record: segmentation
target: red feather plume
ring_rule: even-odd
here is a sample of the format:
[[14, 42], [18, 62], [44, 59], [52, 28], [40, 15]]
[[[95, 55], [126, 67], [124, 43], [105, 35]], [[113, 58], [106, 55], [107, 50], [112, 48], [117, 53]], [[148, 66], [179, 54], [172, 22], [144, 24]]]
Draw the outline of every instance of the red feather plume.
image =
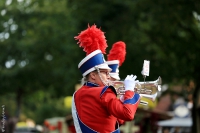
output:
[[107, 43], [106, 42], [107, 40], [105, 39], [104, 32], [103, 33], [100, 29], [96, 28], [96, 25], [92, 25], [91, 28], [88, 24], [88, 28], [86, 30], [82, 31], [81, 32], [79, 35], [74, 37], [76, 41], [77, 39], [78, 41], [78, 43], [80, 47], [83, 47], [83, 51], [85, 51], [87, 55], [98, 49], [102, 51], [103, 54], [106, 54]]
[[108, 55], [107, 54], [107, 59], [108, 61], [115, 60], [119, 60], [119, 66], [121, 66], [125, 60], [126, 52], [126, 46], [124, 42], [120, 41], [119, 41], [115, 43], [114, 43]]

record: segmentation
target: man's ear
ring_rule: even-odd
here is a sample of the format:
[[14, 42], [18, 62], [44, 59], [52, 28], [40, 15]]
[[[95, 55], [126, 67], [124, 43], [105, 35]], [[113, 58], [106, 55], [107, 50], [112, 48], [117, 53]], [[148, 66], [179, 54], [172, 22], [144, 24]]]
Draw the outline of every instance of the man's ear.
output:
[[96, 77], [96, 73], [95, 72], [91, 72], [90, 75], [91, 79], [93, 80], [97, 79], [94, 77]]

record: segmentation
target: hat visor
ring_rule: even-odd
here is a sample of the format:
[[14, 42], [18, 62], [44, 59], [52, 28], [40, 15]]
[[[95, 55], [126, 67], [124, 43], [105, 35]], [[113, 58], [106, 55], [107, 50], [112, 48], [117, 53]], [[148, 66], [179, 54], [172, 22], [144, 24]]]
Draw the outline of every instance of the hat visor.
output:
[[109, 64], [104, 63], [97, 66], [99, 69], [106, 69], [110, 71], [113, 70], [107, 65]]
[[115, 79], [118, 80], [120, 80], [119, 74], [117, 73], [110, 73], [110, 76]]
[[91, 72], [96, 70], [96, 67], [99, 69], [105, 69], [109, 71], [113, 70], [105, 63], [98, 65], [94, 67], [93, 67], [86, 71], [82, 74], [83, 76], [83, 77], [90, 73]]

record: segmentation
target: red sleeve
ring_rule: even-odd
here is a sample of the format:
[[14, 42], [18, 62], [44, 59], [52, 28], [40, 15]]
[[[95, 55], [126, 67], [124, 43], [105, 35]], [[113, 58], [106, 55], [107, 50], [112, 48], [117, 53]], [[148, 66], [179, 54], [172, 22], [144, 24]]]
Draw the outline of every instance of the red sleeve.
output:
[[117, 119], [117, 120], [119, 124], [119, 126], [123, 125], [125, 122], [125, 121], [121, 119]]
[[[125, 101], [123, 103], [118, 99], [113, 91], [109, 88], [104, 92], [104, 93], [101, 98], [101, 101], [103, 105], [107, 108], [109, 113], [119, 119], [126, 120], [124, 121], [129, 121], [133, 119], [139, 103], [139, 99], [141, 99], [134, 95], [136, 94], [132, 91], [126, 91], [124, 95], [124, 99]], [[133, 101], [135, 102], [132, 102]]]

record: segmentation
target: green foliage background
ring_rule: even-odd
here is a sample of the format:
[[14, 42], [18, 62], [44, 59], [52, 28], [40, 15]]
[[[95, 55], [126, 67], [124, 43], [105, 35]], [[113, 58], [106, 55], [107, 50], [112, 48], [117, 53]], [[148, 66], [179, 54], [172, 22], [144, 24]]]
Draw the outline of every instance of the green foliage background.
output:
[[0, 93], [1, 99], [0, 103], [7, 105], [10, 114], [19, 116], [21, 112], [41, 123], [44, 118], [60, 115], [66, 115], [68, 111], [63, 106], [62, 99], [66, 96], [70, 96], [73, 94], [75, 85], [80, 82], [81, 76], [77, 66], [80, 61], [85, 55], [83, 51], [76, 43], [74, 37], [81, 31], [87, 28], [88, 24], [91, 25], [95, 24], [102, 29], [105, 33], [108, 45], [107, 52], [108, 53], [113, 43], [120, 40], [125, 42], [127, 47], [127, 53], [125, 62], [120, 68], [120, 75], [122, 79], [128, 74], [136, 74], [139, 80], [143, 80], [141, 72], [144, 59], [150, 60], [150, 76], [145, 80], [153, 81], [160, 75], [163, 80], [163, 84], [186, 84], [190, 79], [194, 80], [198, 83], [200, 76], [198, 72], [200, 67], [200, 51], [200, 37], [200, 5], [198, 1], [192, 0], [188, 1], [180, 0], [175, 1], [169, 0], [158, 1], [154, 0], [127, 0], [125, 1], [115, 0], [108, 1], [104, 0], [98, 1], [86, 0], [82, 1], [78, 0], [37, 0], [11, 1], [0, 1], [0, 8], [1, 12], [0, 19]]

